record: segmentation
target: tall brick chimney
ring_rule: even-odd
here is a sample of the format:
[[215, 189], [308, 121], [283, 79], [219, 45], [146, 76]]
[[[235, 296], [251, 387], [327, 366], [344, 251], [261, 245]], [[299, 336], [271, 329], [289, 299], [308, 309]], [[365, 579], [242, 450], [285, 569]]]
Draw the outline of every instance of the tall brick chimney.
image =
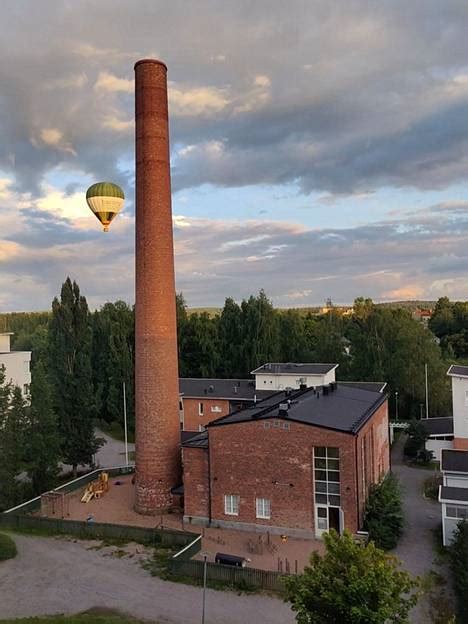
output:
[[136, 170], [136, 319], [135, 336], [136, 484], [135, 507], [137, 512], [148, 515], [157, 513], [172, 505], [171, 488], [179, 483], [180, 471], [180, 442], [176, 312], [169, 148], [167, 85], [167, 67], [159, 60], [145, 59], [135, 63]]

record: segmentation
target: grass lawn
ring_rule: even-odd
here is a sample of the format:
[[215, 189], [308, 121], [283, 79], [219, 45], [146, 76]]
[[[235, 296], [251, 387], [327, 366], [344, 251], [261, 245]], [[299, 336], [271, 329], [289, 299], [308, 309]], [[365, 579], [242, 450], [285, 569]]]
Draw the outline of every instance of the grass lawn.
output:
[[35, 623], [40, 624], [60, 624], [64, 623], [71, 624], [142, 624], [147, 621], [138, 620], [111, 610], [103, 609], [94, 609], [80, 614], [69, 616], [62, 615], [26, 618], [16, 619], [0, 620], [0, 624], [31, 624]]

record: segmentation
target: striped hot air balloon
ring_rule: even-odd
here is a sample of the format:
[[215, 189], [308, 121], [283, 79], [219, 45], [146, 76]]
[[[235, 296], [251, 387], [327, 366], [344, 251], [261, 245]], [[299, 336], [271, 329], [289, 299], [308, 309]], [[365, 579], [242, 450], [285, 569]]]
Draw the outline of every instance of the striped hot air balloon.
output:
[[116, 184], [109, 182], [98, 182], [89, 187], [86, 194], [86, 199], [89, 207], [103, 226], [103, 230], [107, 232], [111, 222], [120, 211], [123, 205], [125, 197], [121, 188]]

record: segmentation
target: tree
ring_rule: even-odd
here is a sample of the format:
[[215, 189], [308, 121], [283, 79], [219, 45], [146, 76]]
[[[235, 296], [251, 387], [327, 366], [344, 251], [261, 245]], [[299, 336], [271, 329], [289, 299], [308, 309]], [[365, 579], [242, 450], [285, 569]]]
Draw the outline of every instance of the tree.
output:
[[399, 562], [397, 558], [386, 554], [372, 543], [364, 545], [355, 542], [347, 531], [341, 537], [333, 530], [324, 536], [326, 553], [322, 556], [314, 551], [310, 558], [310, 566], [305, 568], [302, 575], [286, 577], [286, 600], [290, 602], [295, 613], [298, 624], [372, 624], [393, 623], [404, 624], [409, 622], [408, 614], [417, 601], [416, 589], [419, 583], [406, 572], [399, 569]]
[[23, 489], [19, 477], [24, 468], [25, 454], [26, 405], [19, 387], [12, 387], [6, 383], [3, 368], [0, 374], [0, 455], [1, 459], [0, 466], [0, 509], [11, 507], [21, 502]]
[[403, 516], [400, 485], [396, 477], [390, 473], [378, 484], [371, 487], [366, 505], [364, 521], [364, 527], [369, 533], [370, 540], [373, 540], [377, 547], [387, 550], [394, 548], [397, 544], [398, 540], [402, 533], [404, 520]]
[[244, 366], [243, 375], [247, 376], [253, 369], [265, 363], [278, 361], [279, 351], [279, 331], [278, 314], [262, 289], [257, 297], [252, 296], [247, 300], [243, 300], [241, 304], [243, 337], [242, 346], [242, 351], [244, 355]]
[[33, 372], [30, 389], [31, 397], [31, 404], [28, 415], [26, 447], [27, 459], [27, 473], [30, 478], [34, 495], [38, 495], [55, 487], [57, 483], [61, 450], [61, 442], [58, 429], [57, 418], [53, 408], [52, 389], [46, 371], [44, 363], [40, 360], [36, 365]]
[[406, 431], [408, 437], [404, 449], [404, 454], [414, 460], [425, 447], [425, 443], [429, 436], [423, 423], [419, 420], [413, 419], [410, 423]]
[[93, 418], [95, 414], [95, 402], [93, 392], [91, 357], [92, 332], [88, 307], [85, 297], [81, 296], [78, 284], [68, 277], [62, 286], [60, 300], [55, 298], [52, 304], [52, 317], [49, 330], [49, 343], [50, 369], [54, 385], [54, 400], [62, 442], [62, 455], [65, 462], [72, 465], [74, 476], [77, 472], [77, 466], [81, 464], [90, 464], [101, 443], [94, 435]]
[[452, 575], [457, 602], [457, 611], [460, 622], [468, 622], [468, 603], [467, 599], [468, 593], [468, 522], [464, 521], [459, 523], [455, 531], [450, 549], [450, 554]]

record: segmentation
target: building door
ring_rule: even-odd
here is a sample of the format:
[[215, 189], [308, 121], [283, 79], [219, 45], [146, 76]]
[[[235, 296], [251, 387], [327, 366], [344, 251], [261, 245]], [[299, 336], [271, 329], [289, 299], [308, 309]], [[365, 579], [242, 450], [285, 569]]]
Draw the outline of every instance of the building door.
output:
[[343, 515], [341, 509], [338, 507], [316, 505], [316, 534], [319, 538], [323, 533], [332, 529], [336, 530], [339, 534], [342, 533], [344, 521]]
[[340, 533], [340, 509], [337, 507], [328, 507], [328, 511], [329, 529], [334, 529], [338, 533]]

